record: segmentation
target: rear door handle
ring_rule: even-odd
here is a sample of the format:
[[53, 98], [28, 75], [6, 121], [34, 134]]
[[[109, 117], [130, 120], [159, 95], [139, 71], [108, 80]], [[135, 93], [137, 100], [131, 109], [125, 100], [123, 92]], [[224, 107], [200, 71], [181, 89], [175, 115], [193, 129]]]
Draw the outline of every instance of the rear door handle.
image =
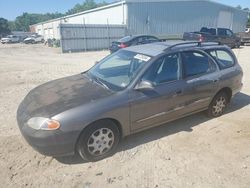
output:
[[220, 80], [217, 79], [214, 79], [213, 82], [216, 83]]

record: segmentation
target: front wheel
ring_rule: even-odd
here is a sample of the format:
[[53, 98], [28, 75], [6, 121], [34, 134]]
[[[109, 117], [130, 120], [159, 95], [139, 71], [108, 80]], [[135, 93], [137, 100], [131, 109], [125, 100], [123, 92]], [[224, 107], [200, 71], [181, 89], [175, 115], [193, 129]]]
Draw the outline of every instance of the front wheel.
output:
[[94, 123], [90, 125], [86, 128], [81, 135], [77, 144], [77, 149], [79, 154], [82, 158], [83, 159], [89, 161], [97, 161], [109, 156], [114, 152], [120, 140], [120, 134], [119, 130], [117, 126], [113, 121], [109, 120], [101, 120], [99, 121]]
[[229, 99], [225, 92], [220, 92], [220, 93], [216, 95], [209, 106], [208, 111], [208, 116], [211, 117], [218, 117], [222, 115], [224, 113], [229, 101]]

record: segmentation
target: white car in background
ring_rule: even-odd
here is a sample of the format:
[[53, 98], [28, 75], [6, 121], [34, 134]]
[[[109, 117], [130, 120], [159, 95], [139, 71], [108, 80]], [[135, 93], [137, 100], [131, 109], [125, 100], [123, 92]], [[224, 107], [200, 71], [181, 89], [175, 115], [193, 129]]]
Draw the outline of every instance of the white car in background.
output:
[[9, 35], [7, 36], [2, 38], [1, 41], [2, 44], [11, 43], [16, 43], [20, 42], [20, 38], [17, 36], [13, 35]]
[[24, 43], [27, 44], [28, 44], [43, 43], [44, 41], [44, 37], [41, 35], [31, 35], [31, 36], [26, 38], [25, 40], [24, 38]]

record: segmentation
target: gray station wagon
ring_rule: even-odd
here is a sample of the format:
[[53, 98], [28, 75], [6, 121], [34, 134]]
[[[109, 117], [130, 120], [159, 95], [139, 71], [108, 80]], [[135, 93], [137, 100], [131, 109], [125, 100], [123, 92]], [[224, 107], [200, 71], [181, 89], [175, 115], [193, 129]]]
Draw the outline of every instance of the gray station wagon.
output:
[[119, 51], [106, 57], [89, 70], [83, 73], [49, 82], [34, 89], [27, 95], [20, 105], [17, 112], [17, 119], [20, 130], [24, 137], [31, 146], [42, 154], [52, 156], [60, 156], [78, 154], [87, 161], [96, 161], [104, 158], [112, 154], [122, 138], [131, 134], [202, 111], [206, 111], [210, 117], [218, 117], [222, 115], [233, 96], [241, 90], [243, 72], [233, 52], [228, 47], [212, 43], [173, 41], [171, 42], [149, 44], [130, 47]]

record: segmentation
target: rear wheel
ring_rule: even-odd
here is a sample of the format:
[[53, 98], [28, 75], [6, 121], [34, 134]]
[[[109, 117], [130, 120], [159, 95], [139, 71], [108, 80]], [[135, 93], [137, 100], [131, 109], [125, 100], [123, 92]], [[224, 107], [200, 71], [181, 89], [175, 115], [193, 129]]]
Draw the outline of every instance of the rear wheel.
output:
[[120, 138], [120, 134], [119, 130], [117, 126], [113, 121], [109, 120], [101, 120], [92, 124], [86, 128], [81, 135], [77, 144], [77, 149], [79, 154], [84, 160], [91, 161], [97, 161], [102, 159], [112, 154], [115, 150], [119, 142]]
[[220, 93], [216, 95], [209, 106], [208, 112], [208, 116], [211, 117], [218, 117], [222, 115], [224, 113], [227, 106], [229, 102], [229, 99], [225, 92], [220, 92]]

